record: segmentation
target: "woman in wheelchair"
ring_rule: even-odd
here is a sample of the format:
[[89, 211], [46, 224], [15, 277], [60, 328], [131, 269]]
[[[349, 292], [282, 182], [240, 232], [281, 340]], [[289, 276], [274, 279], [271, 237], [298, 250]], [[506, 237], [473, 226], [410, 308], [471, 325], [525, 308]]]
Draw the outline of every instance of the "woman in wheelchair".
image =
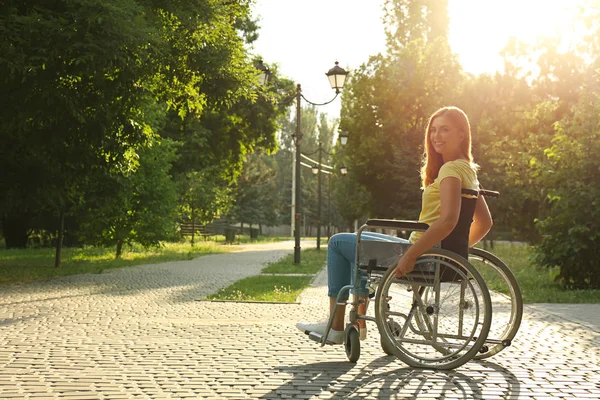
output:
[[[438, 110], [431, 116], [425, 133], [424, 146], [425, 151], [421, 175], [423, 187], [422, 206], [419, 221], [430, 226], [425, 232], [413, 232], [408, 241], [413, 244], [400, 259], [395, 269], [397, 276], [405, 275], [413, 270], [417, 258], [442, 241], [453, 231], [459, 221], [462, 197], [477, 197], [476, 203], [467, 243], [442, 243], [442, 247], [450, 248], [455, 252], [467, 257], [469, 247], [473, 246], [485, 236], [492, 226], [492, 219], [484, 197], [464, 194], [464, 189], [479, 190], [477, 175], [477, 167], [472, 158], [470, 124], [465, 113], [457, 107], [445, 107]], [[330, 299], [330, 313], [335, 309], [337, 292], [344, 286], [349, 285], [356, 254], [356, 233], [340, 233], [331, 237], [328, 246], [328, 295]], [[338, 305], [327, 339], [329, 343], [342, 344], [344, 340], [345, 305]], [[324, 336], [328, 321], [317, 323], [298, 323], [297, 327], [304, 332], [315, 332]], [[406, 242], [404, 239], [376, 233], [364, 232], [361, 237], [362, 240]], [[365, 320], [359, 321], [361, 340], [366, 336]], [[366, 299], [357, 312], [363, 316], [366, 312]], [[362, 299], [367, 296], [369, 290], [362, 288], [358, 294]]]

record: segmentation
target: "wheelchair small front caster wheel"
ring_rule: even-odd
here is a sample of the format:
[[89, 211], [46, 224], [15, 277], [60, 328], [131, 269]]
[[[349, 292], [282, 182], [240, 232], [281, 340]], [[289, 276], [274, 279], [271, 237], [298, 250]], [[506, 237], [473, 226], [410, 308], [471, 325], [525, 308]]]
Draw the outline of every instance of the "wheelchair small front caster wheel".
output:
[[353, 363], [357, 362], [360, 356], [360, 337], [358, 329], [353, 325], [348, 325], [345, 330], [345, 351], [349, 361]]

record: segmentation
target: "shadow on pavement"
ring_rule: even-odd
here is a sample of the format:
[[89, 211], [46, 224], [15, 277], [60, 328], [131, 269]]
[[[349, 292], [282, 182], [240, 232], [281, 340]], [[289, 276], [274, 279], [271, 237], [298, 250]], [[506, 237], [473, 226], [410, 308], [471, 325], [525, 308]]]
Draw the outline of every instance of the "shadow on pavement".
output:
[[496, 378], [499, 376], [504, 380], [506, 385], [496, 382], [494, 385], [504, 387], [506, 391], [502, 393], [504, 398], [517, 398], [521, 391], [521, 385], [518, 378], [509, 370], [493, 362], [481, 360], [483, 361], [471, 361], [474, 363], [481, 365], [482, 369], [478, 371], [486, 374], [487, 378], [482, 378], [482, 381], [489, 381], [489, 377]]
[[0, 327], [3, 327], [15, 324], [26, 321], [33, 318], [34, 317], [22, 317], [20, 318], [14, 318], [0, 319]]
[[511, 372], [496, 364], [489, 362], [481, 362], [482, 370], [467, 370], [460, 372], [454, 370], [446, 371], [424, 370], [407, 367], [395, 368], [398, 359], [392, 356], [383, 356], [362, 367], [348, 362], [324, 362], [302, 365], [277, 367], [277, 373], [293, 375], [293, 379], [260, 398], [268, 399], [297, 396], [301, 398], [318, 397], [322, 392], [337, 398], [362, 398], [366, 396], [383, 399], [396, 397], [400, 394], [414, 398], [426, 397], [462, 399], [485, 398], [481, 386], [486, 380], [486, 376], [493, 378], [494, 386], [498, 386], [504, 398], [518, 396], [520, 385], [517, 379]]

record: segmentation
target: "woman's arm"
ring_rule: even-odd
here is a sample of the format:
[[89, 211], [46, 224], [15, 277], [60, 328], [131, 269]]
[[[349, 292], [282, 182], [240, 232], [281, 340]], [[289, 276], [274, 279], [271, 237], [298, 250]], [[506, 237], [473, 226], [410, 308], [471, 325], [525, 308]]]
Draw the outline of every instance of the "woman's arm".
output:
[[440, 184], [440, 216], [407, 251], [401, 258], [396, 268], [397, 274], [402, 275], [411, 272], [418, 257], [448, 236], [454, 229], [459, 219], [461, 206], [461, 179], [454, 177], [446, 177]]
[[472, 224], [470, 229], [469, 240], [469, 246], [472, 247], [482, 239], [484, 238], [491, 228], [493, 224], [493, 221], [489, 209], [485, 200], [484, 196], [479, 196], [477, 200]]

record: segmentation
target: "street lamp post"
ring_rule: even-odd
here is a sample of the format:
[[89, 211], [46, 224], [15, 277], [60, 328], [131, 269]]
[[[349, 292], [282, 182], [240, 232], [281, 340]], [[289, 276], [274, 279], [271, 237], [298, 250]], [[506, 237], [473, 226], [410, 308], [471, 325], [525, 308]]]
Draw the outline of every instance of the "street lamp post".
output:
[[327, 215], [327, 238], [329, 242], [329, 240], [331, 236], [331, 174], [329, 174], [327, 178], [328, 184], [328, 196]]
[[[295, 238], [294, 255], [294, 264], [300, 264], [300, 235], [301, 231], [300, 226], [302, 216], [301, 211], [301, 141], [302, 137], [301, 126], [301, 100], [303, 99], [308, 103], [312, 105], [319, 106], [325, 105], [330, 103], [336, 99], [344, 85], [345, 80], [348, 73], [343, 68], [339, 67], [337, 60], [334, 67], [329, 70], [326, 74], [330, 82], [331, 86], [336, 92], [335, 96], [330, 101], [323, 103], [314, 103], [305, 98], [302, 94], [301, 85], [297, 83], [296, 92], [296, 116], [297, 122], [295, 139], [296, 143], [296, 158], [295, 173], [296, 173], [295, 198], [296, 206], [294, 234]], [[317, 248], [320, 249], [320, 237], [318, 237], [317, 244]], [[318, 236], [320, 236], [320, 225], [319, 223]], [[319, 220], [320, 218], [320, 210], [319, 212]]]
[[[303, 99], [311, 105], [320, 106], [328, 104], [336, 99], [344, 85], [348, 72], [341, 68], [336, 60], [335, 66], [326, 73], [332, 89], [335, 89], [336, 94], [332, 99], [324, 103], [314, 103], [305, 98], [302, 94], [301, 84], [297, 84], [296, 89], [296, 93], [288, 99], [296, 98], [296, 116], [297, 122], [296, 131], [294, 136], [295, 142], [295, 197], [294, 234], [295, 239], [294, 254], [294, 264], [300, 264], [300, 237], [301, 231], [300, 227], [302, 218], [301, 207], [301, 143], [302, 139], [301, 122], [301, 100]], [[270, 70], [265, 66], [262, 60], [258, 60], [256, 67], [260, 72], [260, 77], [261, 84], [266, 84], [270, 74]]]
[[295, 170], [295, 207], [294, 230], [295, 243], [294, 248], [294, 264], [300, 264], [300, 253], [301, 249], [300, 245], [301, 221], [301, 173], [301, 141], [302, 137], [301, 128], [301, 97], [302, 99], [301, 85], [297, 83], [296, 100], [296, 116], [297, 122], [295, 138], [296, 149]]

